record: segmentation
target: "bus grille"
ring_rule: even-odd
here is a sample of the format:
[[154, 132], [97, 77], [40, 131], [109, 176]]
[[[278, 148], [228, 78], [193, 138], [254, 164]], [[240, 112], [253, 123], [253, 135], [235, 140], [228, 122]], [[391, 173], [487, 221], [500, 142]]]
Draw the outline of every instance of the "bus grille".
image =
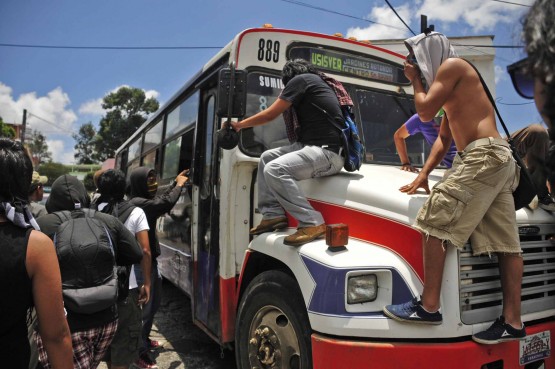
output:
[[[524, 271], [522, 285], [522, 314], [537, 312], [555, 308], [555, 241], [553, 240], [555, 232], [555, 226], [549, 225], [534, 226], [519, 226], [520, 239], [524, 262]], [[473, 256], [468, 242], [459, 254], [460, 290], [460, 304], [462, 323], [471, 324], [493, 320], [502, 314], [502, 296], [497, 258], [493, 253], [491, 259], [487, 256]]]

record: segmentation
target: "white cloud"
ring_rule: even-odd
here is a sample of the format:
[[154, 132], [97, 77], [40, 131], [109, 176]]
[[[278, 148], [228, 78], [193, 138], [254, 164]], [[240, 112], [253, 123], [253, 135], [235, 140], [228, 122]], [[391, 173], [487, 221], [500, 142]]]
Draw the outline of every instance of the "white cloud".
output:
[[[85, 114], [101, 116], [105, 114], [106, 110], [102, 108], [103, 97], [101, 97], [96, 99], [90, 100], [84, 103], [80, 106], [78, 110], [80, 114]], [[160, 93], [155, 90], [143, 90], [147, 99], [152, 97], [158, 99]], [[122, 87], [131, 87], [127, 85], [122, 85], [113, 89], [105, 94], [106, 95], [109, 93], [114, 93]]]
[[[515, 22], [527, 8], [500, 2], [477, 0], [421, 0], [413, 2], [408, 2], [395, 8], [400, 17], [416, 32], [420, 32], [420, 15], [425, 14], [428, 18], [428, 24], [434, 24], [437, 31], [447, 33], [451, 27], [459, 27], [455, 32], [461, 34], [461, 26], [469, 29], [474, 34], [486, 31], [492, 31], [497, 24], [502, 23], [510, 24]], [[385, 5], [372, 8], [371, 12], [364, 18], [381, 24], [372, 24], [367, 27], [352, 27], [347, 30], [347, 37], [355, 37], [360, 40], [399, 39], [411, 36], [410, 33], [389, 7]]]
[[499, 83], [499, 82], [507, 79], [507, 74], [505, 69], [498, 65], [496, 65], [494, 66], [495, 84]]
[[71, 164], [75, 162], [73, 147], [66, 149], [66, 145], [63, 140], [51, 140], [47, 139], [48, 150], [52, 153], [52, 160], [59, 163], [66, 164]]
[[[389, 7], [385, 6], [381, 7], [374, 7], [371, 12], [365, 18], [381, 24], [372, 24], [369, 26], [364, 28], [358, 27], [348, 28], [346, 37], [354, 37], [360, 40], [394, 39], [403, 38], [407, 36], [408, 32]], [[400, 16], [406, 21], [408, 20], [413, 12], [408, 3], [395, 9]], [[394, 26], [395, 28], [387, 26], [388, 25]]]
[[[58, 87], [49, 92], [44, 96], [38, 96], [36, 92], [30, 92], [22, 94], [16, 98], [12, 96], [13, 92], [12, 88], [0, 82], [0, 116], [6, 123], [12, 123], [21, 124], [23, 117], [23, 110], [27, 108], [27, 126], [28, 130], [35, 130], [39, 131], [46, 136], [49, 150], [52, 154], [52, 159], [56, 162], [67, 164], [74, 162], [74, 156], [73, 139], [71, 135], [75, 131], [74, 126], [77, 120], [77, 116], [69, 106], [71, 102], [68, 95], [64, 92], [62, 88]], [[60, 137], [54, 140], [52, 136]]]
[[69, 108], [70, 102], [69, 96], [59, 87], [55, 88], [44, 96], [37, 96], [36, 92], [32, 92], [21, 94], [16, 100], [12, 95], [13, 90], [8, 86], [0, 82], [0, 115], [6, 123], [22, 123], [24, 109], [28, 110], [27, 121], [29, 129], [39, 130], [44, 133], [50, 132], [59, 133], [63, 133], [72, 132], [73, 126], [77, 119], [77, 115]]
[[446, 32], [438, 27], [437, 22], [441, 23], [447, 27], [453, 23], [462, 21], [469, 25], [474, 32], [491, 31], [499, 23], [513, 23], [523, 11], [524, 7], [515, 6], [510, 4], [498, 2], [479, 0], [423, 0], [420, 8], [415, 10], [413, 18], [417, 17], [421, 14], [427, 15], [429, 24], [436, 24], [436, 30]]
[[153, 98], [158, 99], [158, 98], [160, 95], [160, 93], [158, 91], [154, 90], [145, 90], [145, 94], [147, 99], [149, 98]]
[[99, 98], [95, 100], [90, 100], [82, 104], [79, 108], [78, 112], [81, 114], [86, 114], [102, 116], [105, 112], [101, 105], [102, 103], [102, 98]]

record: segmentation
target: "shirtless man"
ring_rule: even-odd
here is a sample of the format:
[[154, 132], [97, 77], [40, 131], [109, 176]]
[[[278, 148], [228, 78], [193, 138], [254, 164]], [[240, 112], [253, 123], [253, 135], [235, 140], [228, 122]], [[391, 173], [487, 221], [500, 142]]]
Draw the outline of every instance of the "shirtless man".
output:
[[[423, 235], [424, 273], [424, 286], [421, 299], [415, 298], [407, 303], [384, 306], [384, 313], [389, 317], [402, 322], [430, 324], [441, 324], [440, 297], [442, 279], [447, 246], [461, 248], [470, 239], [474, 255], [496, 253], [498, 257], [503, 295], [503, 314], [488, 329], [473, 336], [474, 341], [485, 344], [491, 344], [524, 338], [526, 334], [520, 315], [520, 298], [523, 267], [512, 193], [518, 183], [517, 168], [508, 144], [497, 131], [494, 110], [475, 71], [467, 61], [457, 58], [447, 38], [440, 33], [433, 32], [419, 35], [404, 41], [410, 52], [405, 66], [405, 75], [413, 84], [416, 110], [423, 121], [430, 121], [442, 106], [445, 112], [438, 137], [433, 146], [428, 160], [413, 182], [400, 188], [403, 193], [414, 194], [421, 187], [429, 194], [428, 175], [441, 162], [454, 138], [458, 152], [454, 160], [452, 168], [446, 172], [444, 178], [432, 189], [431, 194], [419, 212], [414, 225]], [[421, 79], [421, 73], [426, 81], [427, 89]]]

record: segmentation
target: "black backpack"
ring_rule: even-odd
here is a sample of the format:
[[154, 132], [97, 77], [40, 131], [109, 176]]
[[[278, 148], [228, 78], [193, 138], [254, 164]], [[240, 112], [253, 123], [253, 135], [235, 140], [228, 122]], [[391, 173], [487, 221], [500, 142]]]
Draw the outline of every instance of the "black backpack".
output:
[[65, 307], [72, 312], [83, 314], [92, 314], [106, 309], [115, 304], [118, 296], [118, 285], [116, 269], [116, 263], [114, 246], [109, 233], [104, 223], [94, 217], [95, 210], [85, 209], [84, 210], [64, 211], [53, 213], [62, 221], [54, 235], [54, 242], [60, 266], [62, 281], [62, 289]]

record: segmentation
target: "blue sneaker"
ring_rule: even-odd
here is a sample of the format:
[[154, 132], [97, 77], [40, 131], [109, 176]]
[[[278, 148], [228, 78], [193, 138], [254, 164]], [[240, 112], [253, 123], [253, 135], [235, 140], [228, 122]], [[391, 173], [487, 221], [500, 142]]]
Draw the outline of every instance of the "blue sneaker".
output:
[[385, 315], [395, 320], [402, 322], [437, 325], [442, 324], [442, 315], [439, 311], [432, 313], [430, 313], [423, 309], [421, 302], [416, 296], [410, 301], [404, 304], [392, 305], [388, 305], [383, 308], [383, 311]]
[[525, 339], [526, 335], [524, 324], [521, 329], [517, 329], [506, 323], [504, 318], [505, 317], [501, 316], [486, 330], [478, 333], [472, 336], [472, 339], [476, 342], [483, 344], [495, 344], [508, 341]]

